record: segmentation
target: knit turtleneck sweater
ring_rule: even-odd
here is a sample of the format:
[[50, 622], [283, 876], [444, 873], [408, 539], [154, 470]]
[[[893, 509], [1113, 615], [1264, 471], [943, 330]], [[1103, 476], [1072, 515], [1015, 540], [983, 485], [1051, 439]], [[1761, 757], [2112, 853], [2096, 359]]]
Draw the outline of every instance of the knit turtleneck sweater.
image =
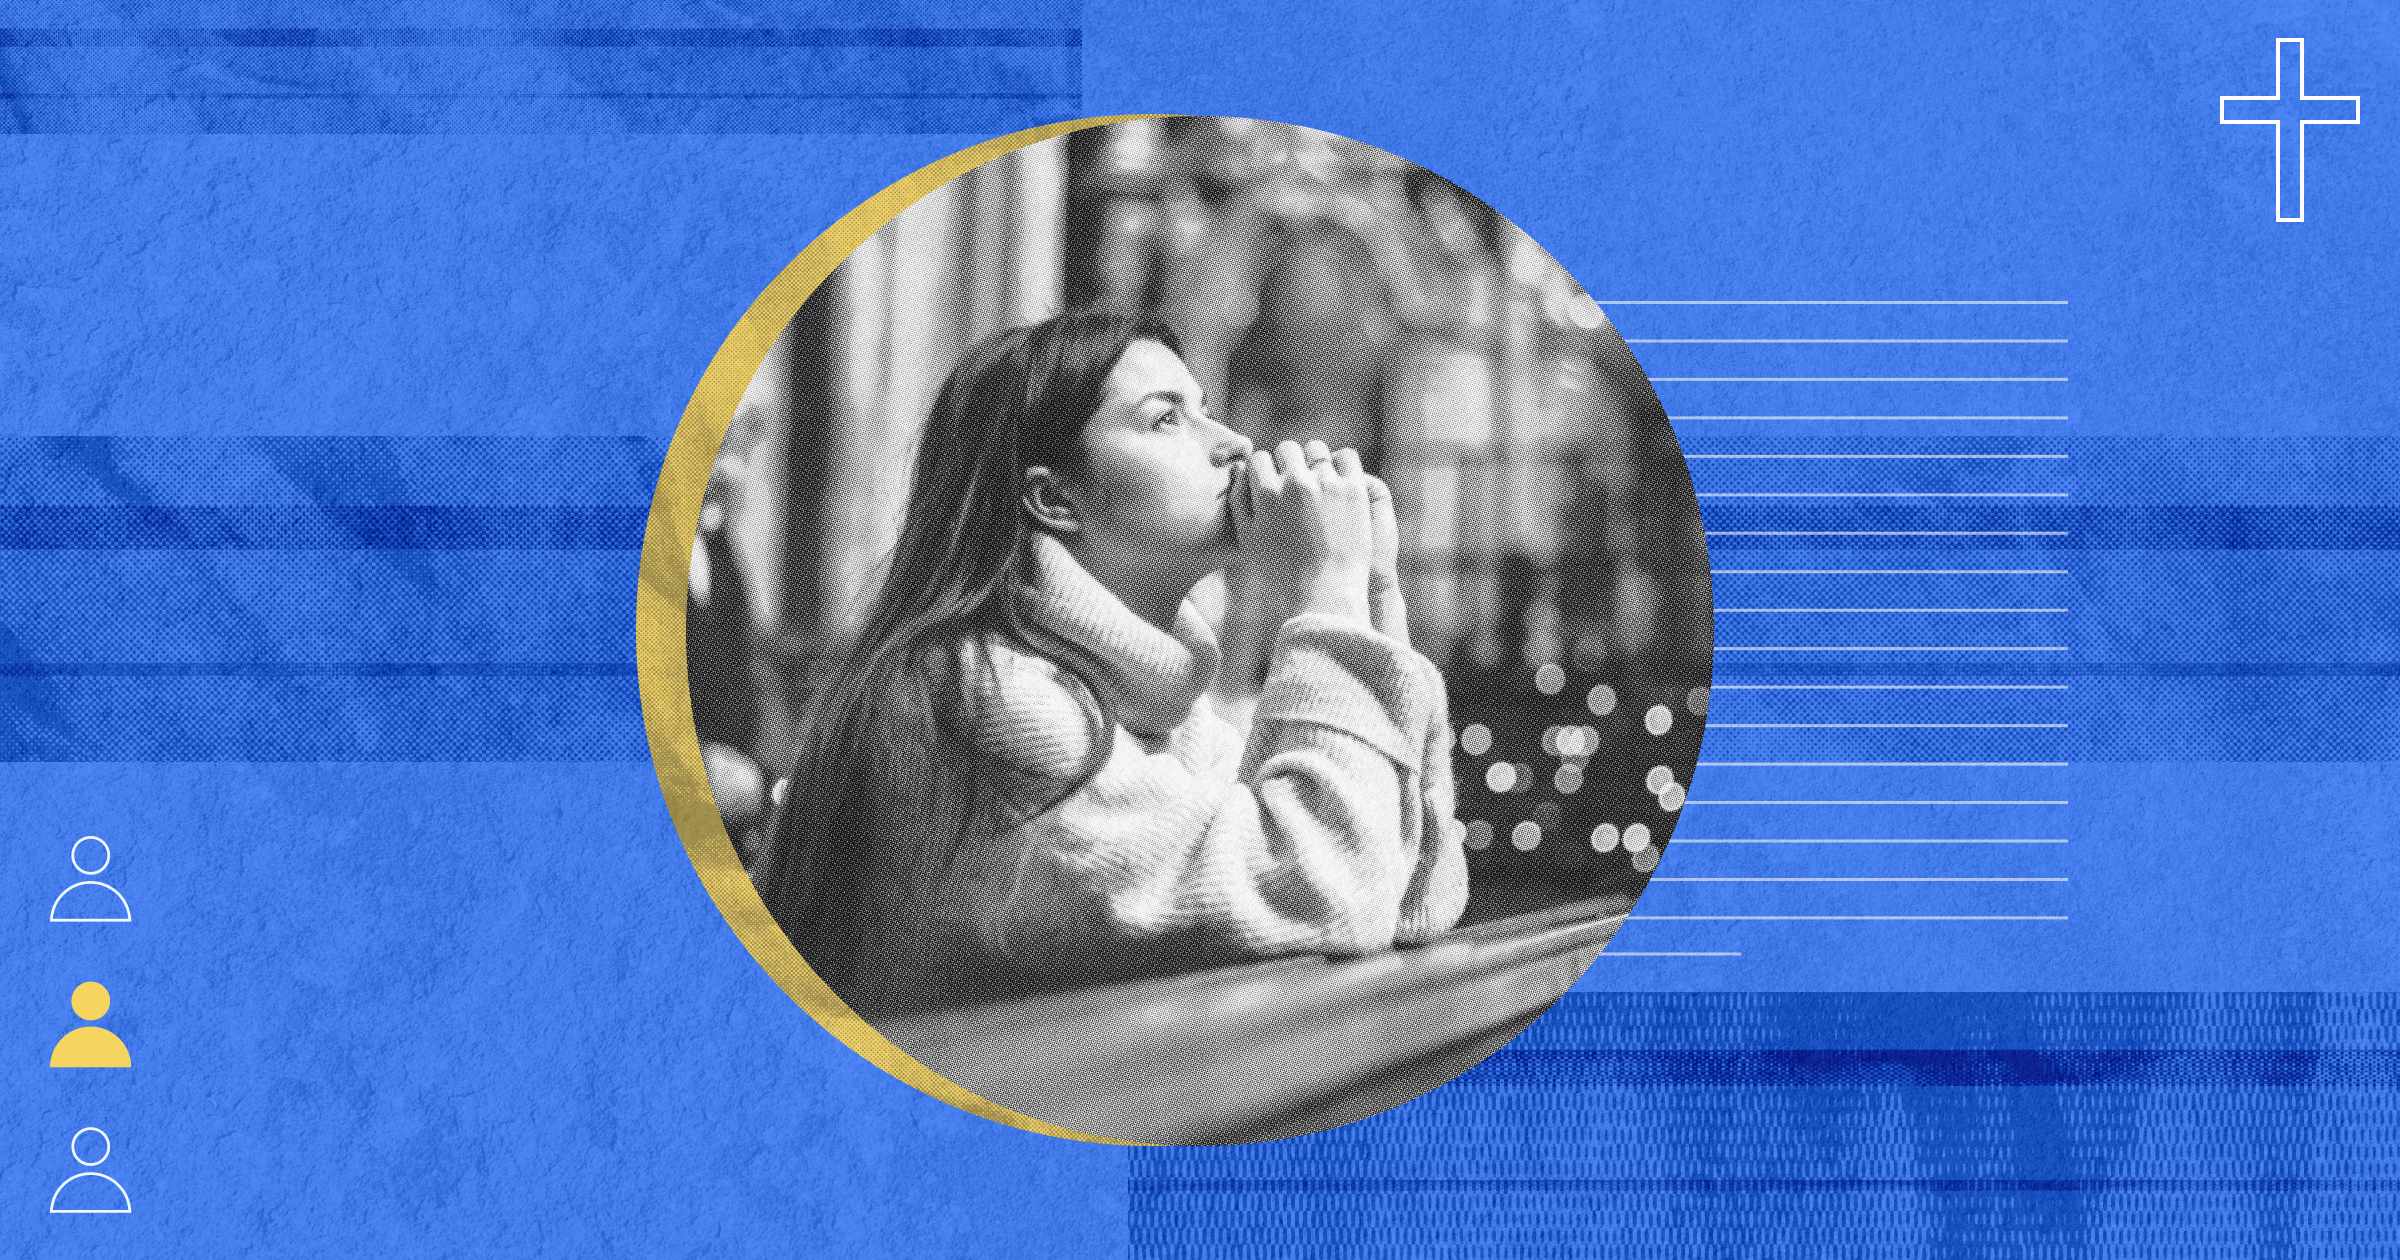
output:
[[1221, 656], [1209, 624], [1187, 599], [1180, 607], [1172, 628], [1163, 630], [1132, 612], [1051, 535], [1035, 534], [1032, 556], [1035, 580], [1028, 594], [1027, 611], [1044, 652], [1069, 665], [1098, 690], [1116, 720], [1136, 734], [1159, 736], [1182, 724], [1215, 678]]
[[[1065, 987], [1296, 953], [1352, 955], [1425, 940], [1453, 926], [1465, 907], [1468, 875], [1452, 801], [1446, 697], [1438, 669], [1404, 644], [1351, 620], [1303, 613], [1282, 625], [1247, 739], [1205, 697], [1220, 658], [1207, 621], [1187, 602], [1170, 630], [1143, 621], [1051, 537], [1037, 536], [1028, 645], [991, 638], [968, 646], [968, 709], [955, 723], [991, 763], [1056, 788], [1038, 814], [974, 820], [956, 852], [920, 852], [959, 834], [958, 818], [931, 816], [946, 793], [895, 783], [874, 823], [881, 868], [895, 875], [875, 898], [876, 936], [886, 943], [843, 996], [865, 1014], [995, 1000], [1029, 989]], [[928, 763], [921, 774], [956, 773]]]

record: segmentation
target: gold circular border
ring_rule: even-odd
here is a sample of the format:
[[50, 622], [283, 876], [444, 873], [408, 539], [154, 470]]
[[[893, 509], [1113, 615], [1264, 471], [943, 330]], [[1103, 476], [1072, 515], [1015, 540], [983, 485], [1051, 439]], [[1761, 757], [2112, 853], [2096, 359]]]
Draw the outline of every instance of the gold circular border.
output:
[[883, 1071], [932, 1097], [988, 1119], [1046, 1135], [1112, 1145], [1142, 1145], [1071, 1130], [1011, 1110], [962, 1088], [909, 1056], [851, 1010], [809, 966], [768, 911], [739, 860], [706, 780], [691, 704], [686, 621], [692, 547], [707, 480], [739, 401], [773, 344], [806, 300], [852, 252], [904, 210], [940, 186], [1017, 149], [1084, 129], [1161, 115], [1132, 114], [1075, 120], [1016, 132], [949, 155], [880, 190], [821, 234], [781, 271], [737, 322], [704, 373], [670, 442], [654, 494], [642, 549], [636, 611], [637, 666], [644, 723], [664, 798], [688, 856], [719, 912], [769, 976], [827, 1031]]

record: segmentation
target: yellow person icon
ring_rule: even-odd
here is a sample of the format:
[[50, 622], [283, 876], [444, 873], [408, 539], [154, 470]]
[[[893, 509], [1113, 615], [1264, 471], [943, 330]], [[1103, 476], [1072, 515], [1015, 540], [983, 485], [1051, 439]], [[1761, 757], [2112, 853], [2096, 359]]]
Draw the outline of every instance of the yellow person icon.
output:
[[[126, 1068], [130, 1066], [129, 1051], [124, 1042], [111, 1032], [95, 1024], [72, 1029], [56, 1043], [50, 1057], [50, 1066], [54, 1068]], [[85, 1020], [98, 1020], [108, 1012], [111, 1002], [107, 988], [95, 981], [86, 981], [72, 992], [71, 1005], [76, 1015]]]

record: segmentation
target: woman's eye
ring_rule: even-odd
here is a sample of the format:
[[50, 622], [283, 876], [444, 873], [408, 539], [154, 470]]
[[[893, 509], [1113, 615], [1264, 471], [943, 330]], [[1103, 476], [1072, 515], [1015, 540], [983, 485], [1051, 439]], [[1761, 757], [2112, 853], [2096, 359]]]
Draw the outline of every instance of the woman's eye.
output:
[[1153, 428], [1162, 428], [1181, 423], [1181, 412], [1170, 410], [1159, 415], [1153, 422]]

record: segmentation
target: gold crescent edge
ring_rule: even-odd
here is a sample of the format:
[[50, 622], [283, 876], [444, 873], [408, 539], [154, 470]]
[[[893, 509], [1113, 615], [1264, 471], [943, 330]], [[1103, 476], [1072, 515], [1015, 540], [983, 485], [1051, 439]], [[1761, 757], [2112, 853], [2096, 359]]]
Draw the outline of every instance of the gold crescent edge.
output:
[[1142, 1145], [1074, 1131], [1016, 1112], [966, 1090], [907, 1055], [852, 1011], [808, 965], [767, 910], [744, 871], [706, 780], [691, 707], [686, 621], [691, 552], [707, 478], [740, 399], [775, 340], [805, 301], [852, 252], [909, 206], [942, 185], [1018, 149], [1080, 130], [1160, 115], [1132, 114], [1068, 121], [1020, 131], [956, 152], [911, 173], [873, 195], [817, 237], [775, 277], [739, 320], [703, 374], [670, 442], [652, 500], [640, 561], [636, 614], [637, 667], [644, 724], [665, 802], [694, 870], [728, 924], [770, 978], [827, 1031], [873, 1065], [926, 1094], [984, 1118], [1041, 1134], [1109, 1145]]

